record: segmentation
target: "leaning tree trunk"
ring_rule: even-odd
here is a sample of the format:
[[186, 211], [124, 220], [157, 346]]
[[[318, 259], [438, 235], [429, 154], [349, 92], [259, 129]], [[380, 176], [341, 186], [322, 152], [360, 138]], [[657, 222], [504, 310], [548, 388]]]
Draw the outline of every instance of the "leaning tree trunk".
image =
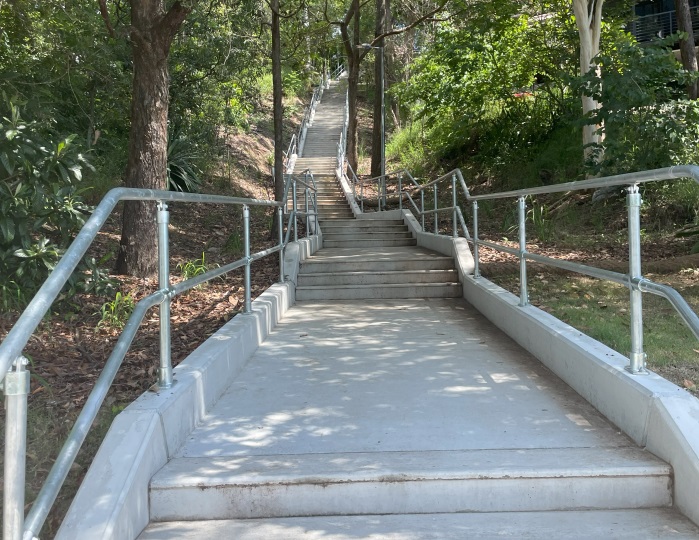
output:
[[[680, 40], [680, 51], [682, 63], [685, 70], [692, 72], [698, 71], [698, 64], [697, 60], [690, 7], [687, 0], [675, 0], [676, 13], [678, 26], [679, 31], [687, 34], [687, 38]], [[698, 85], [696, 80], [687, 89], [689, 99], [698, 99]]]
[[[129, 148], [125, 185], [133, 188], [166, 189], [168, 130], [169, 74], [167, 61], [171, 42], [189, 10], [177, 2], [166, 14], [161, 0], [131, 0], [131, 11], [133, 54], [133, 86]], [[155, 204], [137, 201], [129, 201], [124, 204], [122, 234], [116, 266], [117, 273], [146, 277], [153, 274], [157, 267], [157, 242], [155, 214]]]

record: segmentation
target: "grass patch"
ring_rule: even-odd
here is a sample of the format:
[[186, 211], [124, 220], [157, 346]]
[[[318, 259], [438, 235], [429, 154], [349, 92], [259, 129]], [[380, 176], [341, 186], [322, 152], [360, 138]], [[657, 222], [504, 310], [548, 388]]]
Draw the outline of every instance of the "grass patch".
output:
[[[533, 275], [529, 282], [530, 302], [623, 355], [628, 356], [630, 344], [629, 290], [616, 284], [579, 276], [553, 275], [539, 272]], [[699, 374], [699, 345], [695, 337], [679, 317], [669, 302], [660, 297], [644, 293], [643, 304], [644, 348], [648, 358], [648, 367], [654, 370], [658, 369], [675, 383], [695, 392]], [[667, 284], [677, 289], [696, 312], [699, 304], [699, 269], [687, 269], [674, 274], [659, 276], [650, 276], [652, 280]], [[664, 369], [670, 366], [680, 367], [682, 375], [670, 378]], [[516, 284], [516, 278], [506, 280], [511, 290]], [[689, 380], [687, 373], [693, 374]]]

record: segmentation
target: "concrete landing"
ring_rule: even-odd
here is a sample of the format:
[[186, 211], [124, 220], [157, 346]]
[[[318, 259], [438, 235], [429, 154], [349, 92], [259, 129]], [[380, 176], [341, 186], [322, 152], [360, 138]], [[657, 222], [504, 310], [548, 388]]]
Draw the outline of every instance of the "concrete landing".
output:
[[292, 308], [255, 354], [249, 364], [179, 452], [176, 457], [263, 456], [282, 454], [418, 451], [636, 446], [592, 407], [462, 300], [433, 299], [418, 301], [386, 301], [376, 306], [370, 301], [337, 301], [330, 303], [300, 303]]

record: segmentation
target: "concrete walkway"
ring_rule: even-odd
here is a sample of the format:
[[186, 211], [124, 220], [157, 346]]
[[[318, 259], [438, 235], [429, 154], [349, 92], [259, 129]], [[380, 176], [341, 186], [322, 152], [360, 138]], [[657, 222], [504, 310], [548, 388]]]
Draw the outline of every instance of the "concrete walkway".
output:
[[410, 300], [303, 302], [293, 306], [186, 444], [151, 483], [151, 517], [154, 521], [139, 538], [209, 538], [213, 535], [249, 539], [275, 538], [324, 539], [375, 538], [397, 540], [420, 538], [699, 538], [699, 529], [671, 509], [671, 472], [668, 466], [638, 447], [567, 386], [460, 299]]

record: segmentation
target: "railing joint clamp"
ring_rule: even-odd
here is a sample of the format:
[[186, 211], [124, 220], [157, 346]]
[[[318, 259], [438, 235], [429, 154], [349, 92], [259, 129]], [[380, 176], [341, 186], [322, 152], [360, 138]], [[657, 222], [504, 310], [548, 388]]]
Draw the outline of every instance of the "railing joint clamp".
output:
[[5, 396], [17, 396], [28, 395], [30, 391], [30, 372], [24, 368], [30, 363], [25, 357], [20, 357], [13, 362], [13, 367], [9, 370], [0, 384], [0, 388]]

